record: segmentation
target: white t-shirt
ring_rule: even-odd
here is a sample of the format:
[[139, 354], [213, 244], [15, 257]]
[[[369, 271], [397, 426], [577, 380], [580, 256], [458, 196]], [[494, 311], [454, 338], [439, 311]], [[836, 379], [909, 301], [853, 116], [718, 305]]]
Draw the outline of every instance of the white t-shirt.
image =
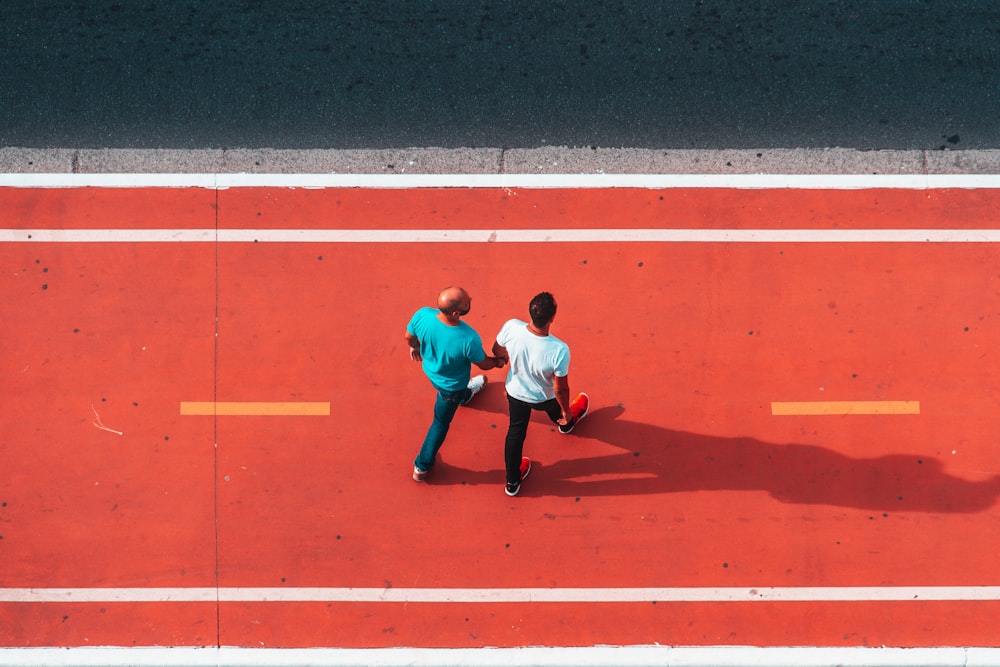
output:
[[554, 386], [554, 377], [566, 377], [569, 371], [570, 353], [568, 345], [553, 335], [538, 336], [529, 331], [527, 323], [517, 319], [511, 319], [503, 325], [497, 337], [497, 342], [507, 349], [510, 359], [510, 364], [506, 384], [506, 390], [509, 395], [519, 400], [530, 403], [541, 403], [555, 397]]

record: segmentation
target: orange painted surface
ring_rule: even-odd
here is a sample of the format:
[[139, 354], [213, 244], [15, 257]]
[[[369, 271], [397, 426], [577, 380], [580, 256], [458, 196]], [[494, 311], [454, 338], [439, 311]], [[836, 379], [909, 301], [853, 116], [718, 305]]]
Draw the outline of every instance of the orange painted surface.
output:
[[959, 646], [994, 644], [1000, 603], [922, 603], [844, 603], [828, 604], [783, 602], [738, 604], [734, 603], [550, 604], [462, 605], [368, 604], [338, 605], [320, 604], [222, 605], [221, 622], [225, 637], [246, 646], [263, 645], [280, 648], [329, 645], [333, 638], [364, 638], [351, 644], [440, 648], [492, 646], [507, 647], [548, 645], [563, 646], [624, 645], [722, 646], [797, 646], [801, 644], [821, 646], [938, 646], [945, 638]]
[[[990, 244], [644, 244], [640, 243], [430, 244], [2, 244], [3, 390], [0, 587], [369, 587], [420, 588], [930, 586], [997, 585], [995, 508], [1000, 465], [994, 425], [1000, 376], [992, 363], [1000, 322], [999, 250]], [[484, 646], [626, 644], [855, 645], [939, 646], [996, 644], [998, 602], [508, 603], [114, 603], [0, 603], [1, 645]], [[996, 191], [476, 190], [1, 190], [5, 226], [25, 228], [554, 228], [707, 227], [730, 228], [989, 228], [1000, 200]], [[536, 464], [517, 499], [503, 495], [503, 371], [457, 416], [428, 484], [410, 480], [411, 464], [430, 419], [433, 395], [418, 366], [409, 360], [402, 335], [410, 315], [448, 284], [463, 284], [474, 298], [469, 321], [489, 344], [505, 319], [525, 316], [528, 299], [543, 288], [555, 292], [561, 306], [553, 331], [572, 347], [571, 387], [592, 396], [592, 412], [570, 437], [537, 420], [529, 431], [525, 452]], [[185, 401], [330, 402], [331, 416], [181, 416]], [[920, 401], [919, 415], [773, 416], [772, 401]]]
[[750, 190], [683, 188], [660, 190], [638, 189], [465, 189], [375, 190], [359, 188], [332, 190], [259, 188], [219, 191], [220, 225], [233, 228], [470, 229], [592, 228], [831, 229], [911, 228], [958, 229], [992, 228], [995, 222], [984, 212], [997, 206], [1000, 196], [995, 190], [868, 190], [863, 193], [847, 190]]

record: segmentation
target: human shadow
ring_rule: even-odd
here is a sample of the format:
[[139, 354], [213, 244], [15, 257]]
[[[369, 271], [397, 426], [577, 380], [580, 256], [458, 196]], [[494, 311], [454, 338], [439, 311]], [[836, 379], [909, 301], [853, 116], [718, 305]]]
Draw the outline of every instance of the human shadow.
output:
[[[780, 502], [851, 507], [887, 512], [891, 510], [942, 513], [973, 513], [991, 508], [1000, 492], [1000, 474], [983, 481], [971, 481], [948, 474], [941, 461], [922, 453], [855, 458], [821, 446], [802, 444], [775, 444], [747, 437], [728, 438], [679, 431], [623, 419], [624, 408], [606, 407], [593, 411], [568, 438], [593, 438], [617, 448], [620, 452], [600, 456], [572, 457], [572, 447], [559, 453], [563, 458], [550, 464], [536, 462], [533, 483], [522, 488], [524, 495], [589, 496], [618, 496], [718, 490], [764, 491]], [[495, 483], [502, 479], [502, 471], [473, 471], [452, 467], [453, 477], [466, 484]], [[497, 400], [483, 401], [479, 409], [496, 411]], [[534, 421], [549, 424], [543, 414]], [[502, 443], [503, 429], [497, 437]]]

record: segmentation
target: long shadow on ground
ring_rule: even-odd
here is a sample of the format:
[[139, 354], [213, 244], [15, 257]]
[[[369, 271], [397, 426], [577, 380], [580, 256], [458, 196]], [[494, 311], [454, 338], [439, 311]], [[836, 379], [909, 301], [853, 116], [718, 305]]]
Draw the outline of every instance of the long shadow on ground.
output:
[[[525, 488], [526, 495], [581, 496], [655, 494], [711, 490], [763, 490], [781, 502], [829, 505], [869, 509], [945, 513], [968, 513], [986, 510], [993, 505], [1000, 490], [1000, 474], [985, 481], [970, 481], [948, 474], [941, 461], [919, 453], [854, 458], [821, 446], [802, 444], [775, 444], [747, 437], [729, 438], [683, 432], [624, 419], [624, 408], [607, 407], [594, 410], [571, 437], [595, 438], [620, 450], [615, 454], [565, 459], [548, 465], [536, 463], [531, 489]], [[473, 471], [442, 462], [436, 483], [499, 484], [503, 478], [503, 470]], [[497, 401], [484, 401], [475, 407], [495, 412], [500, 405]], [[501, 451], [505, 422], [498, 424], [498, 455]], [[545, 417], [537, 417], [533, 428], [537, 430]], [[530, 456], [532, 430], [525, 453]]]

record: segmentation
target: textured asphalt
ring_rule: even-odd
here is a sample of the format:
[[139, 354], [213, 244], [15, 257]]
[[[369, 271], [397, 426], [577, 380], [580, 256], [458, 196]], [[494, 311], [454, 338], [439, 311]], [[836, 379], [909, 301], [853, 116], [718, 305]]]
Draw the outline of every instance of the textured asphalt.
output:
[[6, 0], [0, 9], [0, 147], [40, 148], [215, 149], [252, 148], [300, 149], [499, 148], [579, 147], [677, 149], [764, 149], [831, 148], [934, 151], [1000, 148], [1000, 4], [993, 0], [597, 0], [588, 2], [488, 0], [283, 0], [279, 2], [163, 0]]

